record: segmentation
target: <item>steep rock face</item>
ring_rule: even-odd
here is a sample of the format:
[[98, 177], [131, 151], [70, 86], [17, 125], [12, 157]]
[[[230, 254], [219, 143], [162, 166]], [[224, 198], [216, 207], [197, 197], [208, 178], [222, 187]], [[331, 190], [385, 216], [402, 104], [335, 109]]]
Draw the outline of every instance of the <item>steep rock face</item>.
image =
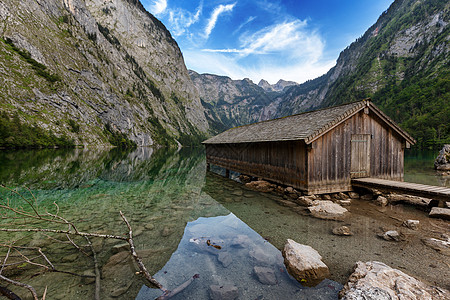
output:
[[[70, 0], [26, 1], [13, 0], [0, 3], [0, 19], [2, 23], [0, 30], [0, 76], [5, 83], [0, 88], [0, 110], [19, 115], [21, 121], [50, 130], [57, 135], [68, 135], [76, 144], [93, 145], [109, 145], [106, 129], [121, 132], [141, 146], [172, 144], [187, 142], [193, 137], [200, 137], [207, 132], [208, 126], [198, 94], [190, 80], [180, 50], [170, 34], [161, 23], [144, 9], [139, 1], [125, 0], [104, 1], [96, 0]], [[76, 132], [70, 125], [70, 121], [80, 126]], [[26, 58], [27, 51], [30, 57]]]
[[274, 91], [281, 92], [287, 87], [295, 85], [298, 85], [298, 83], [291, 81], [286, 81], [282, 79], [280, 79], [277, 83], [273, 85], [269, 84], [266, 80], [262, 79], [258, 84], [258, 86], [262, 87], [266, 92], [272, 92]]
[[449, 79], [448, 65], [450, 57], [450, 3], [442, 0], [431, 1], [405, 0], [397, 0], [383, 13], [375, 24], [367, 30], [365, 34], [340, 53], [336, 66], [321, 77], [297, 86], [291, 87], [282, 95], [276, 99], [280, 116], [297, 113], [303, 111], [354, 101], [369, 97], [386, 113], [417, 138], [419, 145], [425, 146], [427, 139], [443, 139], [450, 136], [449, 117], [450, 113], [448, 105], [449, 90], [447, 83]]
[[272, 99], [280, 93], [274, 92], [267, 92], [261, 87], [253, 83], [250, 79], [234, 80], [228, 77], [209, 74], [199, 74], [190, 70], [189, 73], [194, 84], [198, 89], [202, 103], [206, 110], [206, 114], [212, 128], [216, 132], [221, 131], [236, 126], [260, 121], [272, 118], [276, 115], [276, 111], [271, 110], [270, 106]]

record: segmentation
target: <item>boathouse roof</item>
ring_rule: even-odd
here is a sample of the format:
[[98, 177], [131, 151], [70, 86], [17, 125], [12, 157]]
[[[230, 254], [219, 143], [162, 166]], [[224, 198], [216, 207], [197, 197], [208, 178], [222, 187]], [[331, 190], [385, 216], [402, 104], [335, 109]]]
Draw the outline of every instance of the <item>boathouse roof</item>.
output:
[[280, 118], [232, 128], [203, 142], [203, 144], [253, 143], [254, 142], [266, 142], [283, 141], [304, 140], [306, 144], [309, 144], [333, 128], [337, 126], [363, 109], [368, 108], [408, 142], [414, 144], [415, 140], [406, 132], [374, 105], [369, 98], [361, 101], [298, 114]]

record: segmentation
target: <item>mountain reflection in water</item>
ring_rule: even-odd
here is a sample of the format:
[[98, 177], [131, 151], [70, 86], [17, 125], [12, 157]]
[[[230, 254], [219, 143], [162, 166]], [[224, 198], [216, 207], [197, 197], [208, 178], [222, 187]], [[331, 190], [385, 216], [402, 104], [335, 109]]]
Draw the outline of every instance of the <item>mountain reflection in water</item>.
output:
[[[231, 213], [226, 216], [222, 216], [207, 218], [202, 217], [187, 224], [183, 237], [179, 244], [178, 248], [172, 255], [169, 261], [154, 277], [168, 289], [172, 290], [196, 274], [199, 274], [199, 278], [195, 280], [183, 291], [171, 299], [210, 299], [210, 290], [215, 288], [227, 290], [231, 299], [230, 294], [238, 295], [240, 299], [337, 299], [337, 293], [342, 287], [339, 283], [329, 280], [325, 280], [315, 288], [307, 288], [303, 287], [287, 273], [281, 252], [234, 215]], [[155, 299], [163, 293], [159, 290], [143, 286], [136, 299], [141, 300]], [[215, 248], [210, 245], [220, 246]]]

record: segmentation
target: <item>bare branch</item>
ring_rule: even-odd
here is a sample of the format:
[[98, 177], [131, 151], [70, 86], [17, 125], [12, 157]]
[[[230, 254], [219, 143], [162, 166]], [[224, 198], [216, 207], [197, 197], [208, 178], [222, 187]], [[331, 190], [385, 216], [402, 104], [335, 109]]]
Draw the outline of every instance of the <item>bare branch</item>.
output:
[[124, 214], [120, 210], [120, 214], [122, 218], [126, 224], [129, 230], [128, 236], [129, 236], [127, 240], [130, 246], [130, 250], [133, 257], [137, 263], [141, 272], [148, 281], [160, 289], [165, 292], [167, 292], [167, 291], [157, 280], [152, 277], [146, 268], [141, 259], [137, 254], [135, 250], [134, 243], [132, 237], [132, 229], [129, 223]]
[[92, 244], [89, 238], [87, 237], [85, 237], [91, 250], [92, 251], [94, 260], [95, 275], [95, 300], [100, 300], [100, 295], [101, 287], [100, 285], [101, 275], [99, 270], [97, 256]]
[[9, 232], [45, 232], [56, 233], [73, 235], [77, 235], [85, 237], [85, 236], [90, 237], [111, 238], [116, 239], [123, 240], [127, 241], [129, 239], [127, 237], [105, 234], [90, 233], [82, 232], [75, 232], [63, 230], [57, 230], [41, 228], [18, 229], [14, 228], [10, 229], [6, 228], [0, 228], [0, 231]]
[[31, 286], [27, 284], [16, 281], [13, 280], [6, 277], [2, 275], [0, 275], [0, 280], [3, 280], [14, 285], [28, 289], [31, 293], [33, 297], [34, 300], [39, 300], [38, 297], [38, 296], [34, 288]]

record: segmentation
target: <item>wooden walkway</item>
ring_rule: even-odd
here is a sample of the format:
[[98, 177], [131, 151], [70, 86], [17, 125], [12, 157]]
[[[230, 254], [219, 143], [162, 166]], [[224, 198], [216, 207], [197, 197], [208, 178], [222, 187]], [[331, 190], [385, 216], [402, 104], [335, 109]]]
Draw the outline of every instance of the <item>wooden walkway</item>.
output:
[[417, 196], [429, 198], [442, 201], [450, 201], [450, 188], [435, 186], [420, 184], [397, 181], [388, 180], [373, 178], [358, 178], [351, 181], [352, 185], [358, 187], [380, 189], [378, 190], [390, 191], [412, 195]]

